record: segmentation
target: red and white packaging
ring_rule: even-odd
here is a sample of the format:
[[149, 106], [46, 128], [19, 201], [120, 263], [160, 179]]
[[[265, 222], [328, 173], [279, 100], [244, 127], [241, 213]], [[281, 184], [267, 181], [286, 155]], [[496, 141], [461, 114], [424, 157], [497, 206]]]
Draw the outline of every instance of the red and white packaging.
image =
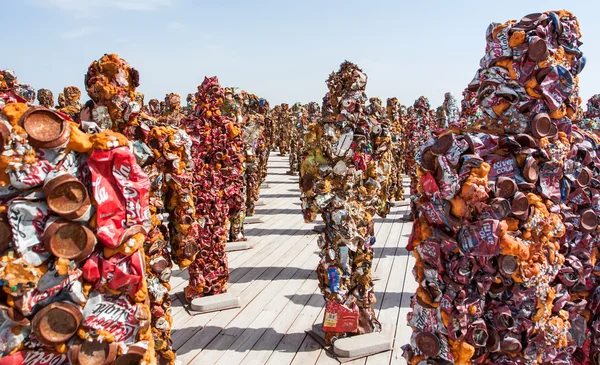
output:
[[133, 294], [139, 290], [143, 282], [144, 276], [144, 260], [140, 249], [131, 255], [117, 254], [108, 259], [104, 258], [101, 251], [95, 251], [86, 262], [83, 267], [83, 276], [86, 281], [93, 283], [98, 287], [106, 284], [110, 289], [117, 290], [124, 294]]
[[92, 192], [97, 205], [97, 211], [96, 215], [97, 225], [96, 234], [99, 242], [108, 247], [115, 248], [121, 244], [128, 229], [135, 226], [141, 226], [148, 230], [150, 217], [149, 206], [148, 207], [150, 183], [148, 177], [138, 165], [133, 154], [128, 147], [120, 147], [109, 150], [95, 150], [91, 155], [88, 162], [92, 177]]
[[358, 306], [354, 303], [350, 308], [342, 304], [329, 301], [326, 305], [324, 318], [322, 328], [323, 332], [355, 332], [358, 330], [359, 310]]
[[37, 267], [50, 257], [50, 253], [45, 248], [42, 242], [42, 238], [45, 228], [46, 223], [50, 216], [49, 208], [45, 202], [32, 202], [24, 200], [13, 200], [9, 206], [8, 213], [9, 223], [12, 229], [14, 242], [16, 249], [22, 258], [30, 265]]
[[68, 359], [67, 354], [63, 354], [47, 351], [43, 349], [38, 350], [20, 351], [6, 357], [0, 358], [0, 365], [69, 365], [70, 363]]
[[136, 315], [138, 308], [135, 304], [131, 303], [126, 296], [117, 296], [93, 292], [90, 296], [83, 310], [83, 320], [81, 326], [88, 330], [94, 331], [103, 330], [112, 334], [117, 342], [126, 344], [130, 344], [135, 342], [138, 331], [144, 324], [139, 321]]

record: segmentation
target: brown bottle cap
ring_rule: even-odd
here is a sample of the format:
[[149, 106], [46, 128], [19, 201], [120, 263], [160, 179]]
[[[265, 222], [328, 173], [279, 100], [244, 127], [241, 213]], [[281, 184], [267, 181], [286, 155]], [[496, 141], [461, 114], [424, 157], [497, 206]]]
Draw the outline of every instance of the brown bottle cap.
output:
[[564, 267], [558, 275], [558, 277], [562, 283], [569, 287], [571, 287], [576, 284], [579, 280], [578, 275], [575, 273], [573, 268], [569, 267], [565, 268]]
[[146, 349], [140, 346], [133, 345], [128, 347], [127, 353], [118, 357], [114, 362], [113, 365], [138, 365], [146, 352]]
[[517, 261], [515, 256], [511, 256], [507, 255], [508, 256], [501, 255], [499, 258], [498, 266], [499, 264], [499, 270], [502, 275], [506, 277], [511, 277], [517, 269], [518, 266]]
[[0, 121], [0, 138], [3, 146], [5, 145], [11, 133], [9, 128], [10, 127], [6, 125], [9, 124], [2, 121]]
[[488, 339], [486, 345], [487, 350], [490, 352], [496, 352], [500, 350], [500, 338], [498, 333], [495, 328], [491, 327], [493, 326], [488, 326]]
[[540, 13], [533, 13], [525, 16], [521, 19], [520, 23], [528, 24], [532, 24], [544, 16], [544, 14]]
[[135, 235], [141, 233], [145, 235], [147, 234], [146, 230], [143, 226], [138, 224], [139, 225], [134, 225], [126, 229], [121, 238], [121, 244], [125, 243]]
[[587, 167], [583, 167], [578, 177], [577, 176], [576, 184], [580, 187], [584, 187], [589, 185], [593, 177], [592, 173]]
[[85, 214], [91, 205], [88, 193], [84, 184], [70, 174], [63, 174], [49, 181], [45, 184], [43, 189], [46, 196], [46, 201], [50, 209], [62, 217], [73, 220], [79, 218]]
[[552, 70], [552, 68], [550, 67], [546, 67], [541, 69], [536, 73], [536, 79], [538, 82], [538, 84], [541, 84], [545, 78]]
[[421, 157], [421, 166], [422, 168], [431, 172], [434, 172], [436, 167], [436, 156], [430, 149], [426, 149], [423, 153]]
[[493, 198], [489, 203], [490, 208], [491, 208], [496, 219], [500, 220], [505, 218], [511, 211], [511, 207], [509, 202], [507, 199], [501, 198]]
[[493, 294], [498, 295], [504, 292], [505, 287], [502, 281], [498, 281], [500, 282], [493, 282], [490, 286], [490, 287], [489, 291]]
[[440, 354], [441, 348], [439, 340], [436, 335], [428, 332], [419, 332], [415, 337], [415, 342], [418, 349], [425, 355], [429, 357], [434, 358]]
[[150, 264], [153, 272], [158, 275], [162, 273], [168, 266], [169, 265], [167, 260], [163, 257], [158, 257], [156, 258], [151, 260]]
[[0, 254], [7, 250], [10, 246], [10, 245], [13, 240], [12, 229], [9, 223], [6, 215], [0, 215]]
[[56, 148], [66, 143], [70, 135], [70, 128], [68, 122], [52, 110], [38, 106], [36, 107], [30, 107], [21, 117], [19, 123], [25, 130], [29, 137], [29, 141], [32, 146], [40, 148]]
[[191, 258], [198, 253], [198, 249], [197, 246], [191, 243], [187, 243], [183, 248], [183, 254], [185, 258]]
[[96, 341], [98, 340], [85, 341], [77, 337], [74, 343], [69, 350], [69, 361], [74, 365], [109, 365], [115, 360], [117, 352], [117, 346], [116, 342]]
[[525, 194], [521, 192], [516, 192], [511, 202], [511, 213], [519, 218], [527, 214], [529, 210], [529, 203], [527, 198]]
[[506, 337], [502, 340], [501, 345], [501, 350], [505, 352], [516, 353], [520, 352], [522, 348], [522, 344], [516, 338], [510, 337]]
[[43, 235], [43, 241], [46, 248], [49, 251], [55, 256], [64, 259], [73, 260], [77, 262], [85, 259], [93, 252], [96, 242], [95, 236], [90, 229], [76, 222], [71, 222], [59, 219], [49, 225]]
[[496, 190], [495, 196], [503, 198], [512, 198], [517, 191], [517, 185], [514, 179], [506, 177], [498, 177], [495, 186]]
[[523, 175], [524, 179], [530, 183], [534, 183], [538, 180], [539, 174], [539, 167], [534, 157], [528, 156], [525, 162], [525, 164], [523, 168]]
[[513, 328], [515, 325], [514, 319], [510, 313], [510, 312], [506, 313], [499, 313], [497, 316], [497, 320], [499, 324], [507, 328], [508, 329]]
[[75, 334], [82, 320], [82, 313], [79, 307], [69, 302], [54, 302], [40, 310], [34, 317], [32, 324], [34, 332], [39, 341], [45, 345], [52, 346], [66, 342]]
[[591, 209], [586, 209], [581, 212], [581, 215], [580, 228], [585, 231], [588, 232], [592, 231], [596, 229], [598, 223], [596, 214], [593, 209], [589, 208]]
[[537, 144], [534, 138], [527, 134], [519, 134], [515, 136], [515, 140], [522, 146], [520, 147], [527, 147], [532, 148], [537, 146]]
[[552, 122], [549, 115], [545, 113], [538, 113], [531, 122], [531, 130], [534, 137], [538, 138], [542, 138], [548, 136], [551, 132], [551, 128]]
[[550, 131], [547, 137], [551, 139], [554, 139], [558, 137], [558, 129], [557, 127], [553, 122], [550, 127]]
[[448, 133], [438, 138], [436, 142], [431, 146], [431, 150], [434, 154], [438, 155], [442, 155], [448, 151], [452, 146], [454, 140], [454, 136], [450, 133]]
[[477, 328], [472, 330], [472, 340], [474, 345], [478, 347], [485, 347], [489, 338], [487, 330], [483, 328]]
[[546, 59], [549, 55], [547, 46], [546, 41], [539, 37], [534, 36], [529, 43], [527, 54], [530, 61], [539, 62]]

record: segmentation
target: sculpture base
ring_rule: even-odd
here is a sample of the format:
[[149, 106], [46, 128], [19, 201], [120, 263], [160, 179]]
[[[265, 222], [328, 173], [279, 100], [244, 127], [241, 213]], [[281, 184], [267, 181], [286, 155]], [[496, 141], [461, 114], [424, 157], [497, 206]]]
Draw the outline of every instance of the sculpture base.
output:
[[322, 330], [322, 324], [315, 324], [307, 333], [317, 341], [321, 346], [341, 363], [352, 361], [364, 357], [391, 350], [393, 346], [393, 339], [391, 327], [383, 329], [381, 332], [377, 332], [338, 339], [334, 341], [333, 345], [326, 345], [325, 340], [325, 334]]
[[323, 233], [325, 230], [325, 225], [316, 225], [313, 227], [313, 231], [317, 233]]
[[336, 340], [333, 345], [333, 351], [338, 357], [351, 358], [359, 358], [391, 350], [393, 345], [392, 343], [392, 339], [380, 332], [371, 333], [349, 337]]
[[230, 293], [219, 294], [210, 296], [193, 299], [190, 305], [190, 312], [205, 313], [223, 310], [236, 308], [240, 307], [240, 302], [239, 298]]
[[226, 243], [225, 250], [227, 252], [246, 250], [253, 248], [254, 246], [253, 244], [247, 241], [241, 241], [237, 242], [230, 242]]
[[246, 217], [244, 221], [244, 224], [254, 224], [263, 223], [263, 222], [260, 218], [256, 217]]

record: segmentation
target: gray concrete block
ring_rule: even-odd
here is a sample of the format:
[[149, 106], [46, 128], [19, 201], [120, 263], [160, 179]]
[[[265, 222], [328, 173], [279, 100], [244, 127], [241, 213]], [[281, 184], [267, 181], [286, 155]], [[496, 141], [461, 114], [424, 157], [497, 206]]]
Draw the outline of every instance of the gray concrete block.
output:
[[264, 206], [267, 204], [262, 201], [257, 201], [256, 203], [255, 201], [255, 206]]
[[323, 233], [325, 230], [325, 225], [316, 225], [313, 227], [313, 231], [317, 232], [318, 233]]
[[222, 293], [224, 294], [219, 294], [195, 299], [191, 301], [190, 307], [191, 311], [204, 313], [211, 312], [228, 309], [236, 308], [240, 307], [240, 301], [238, 297], [230, 293]]
[[256, 217], [246, 217], [244, 221], [244, 224], [254, 224], [263, 223], [263, 222], [260, 218]]
[[226, 252], [230, 252], [244, 250], [250, 249], [254, 247], [255, 246], [251, 243], [247, 241], [242, 241], [238, 242], [230, 242], [226, 243], [225, 250]]
[[340, 357], [350, 357], [355, 358], [367, 356], [378, 353], [391, 350], [393, 345], [391, 336], [389, 334], [382, 332], [375, 332], [372, 333], [337, 339], [333, 344], [333, 350], [336, 355]]

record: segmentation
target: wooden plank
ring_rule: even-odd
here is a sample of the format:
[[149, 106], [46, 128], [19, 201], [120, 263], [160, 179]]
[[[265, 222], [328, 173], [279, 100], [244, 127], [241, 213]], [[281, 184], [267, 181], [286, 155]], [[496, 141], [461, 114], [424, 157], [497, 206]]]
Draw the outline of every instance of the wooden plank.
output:
[[[405, 251], [404, 247], [407, 240], [402, 240], [403, 236], [410, 233], [410, 229], [412, 229], [412, 224], [408, 223], [403, 225], [401, 230], [398, 230], [397, 234], [391, 236], [390, 239], [396, 240], [396, 248], [393, 265], [383, 298], [379, 305], [378, 318], [380, 322], [394, 325], [394, 332], [398, 323], [398, 318], [400, 310], [399, 305], [401, 303], [406, 275], [409, 255]], [[368, 365], [389, 364], [393, 352], [385, 352], [368, 357], [366, 363]]]
[[416, 292], [417, 284], [411, 273], [416, 261], [412, 253], [409, 253], [404, 285], [402, 291], [403, 293], [401, 301], [395, 338], [392, 355], [391, 354], [390, 364], [406, 364], [405, 360], [402, 356], [402, 351], [401, 347], [405, 344], [409, 343], [412, 332], [411, 328], [407, 324], [406, 317], [410, 310], [410, 296]]
[[[270, 329], [274, 320], [289, 301], [288, 296], [292, 295], [299, 289], [318, 263], [314, 254], [314, 249], [309, 245], [302, 252], [295, 261], [300, 262], [304, 261], [297, 269], [292, 261], [289, 267], [282, 271], [276, 279], [258, 296], [254, 300], [252, 304], [258, 313], [252, 312], [248, 308], [228, 326], [239, 326], [242, 330], [231, 336], [226, 337], [227, 342], [221, 341], [220, 347], [222, 348], [230, 344], [226, 353], [219, 353], [220, 357], [216, 364], [238, 364], [244, 359], [245, 355], [265, 332]], [[194, 361], [195, 364], [207, 359], [206, 355], [207, 351], [203, 351]], [[252, 319], [252, 317], [256, 317], [249, 325], [244, 323]], [[316, 245], [316, 240], [311, 240], [311, 245]], [[288, 276], [287, 271], [292, 275], [289, 279], [285, 280]], [[274, 294], [268, 296], [264, 294], [271, 292]]]
[[[250, 259], [245, 261], [244, 264], [247, 265], [248, 269], [240, 270], [232, 270], [230, 274], [230, 290], [236, 290], [243, 291], [244, 287], [240, 288], [236, 283], [240, 281], [244, 275], [248, 273], [253, 268], [263, 264], [262, 261], [266, 258], [277, 256], [272, 254], [274, 249], [282, 255], [285, 251], [278, 245], [267, 244], [261, 249], [255, 249], [256, 253], [250, 255]], [[174, 317], [174, 328], [178, 328], [184, 326], [190, 326], [186, 323], [192, 318], [186, 311], [179, 311], [177, 315], [181, 317]], [[260, 272], [255, 272], [256, 276], [245, 278], [245, 286], [250, 285], [252, 280], [255, 280], [266, 268], [266, 267]], [[289, 246], [304, 236], [294, 236], [291, 240], [286, 241]], [[179, 331], [172, 336], [175, 345], [179, 336], [179, 335], [184, 333], [183, 331]], [[275, 242], [277, 239], [281, 245], [283, 240], [278, 240], [277, 236], [268, 236], [269, 241]], [[295, 227], [291, 227], [287, 232], [294, 234], [300, 230]], [[198, 314], [192, 322], [196, 326], [200, 320]], [[264, 264], [268, 266], [269, 264]]]
[[[262, 264], [264, 267], [257, 267], [253, 269], [248, 273], [249, 279], [247, 283], [241, 283], [236, 286], [241, 286], [245, 288], [239, 295], [244, 307], [237, 309], [218, 313], [214, 318], [210, 319], [204, 325], [210, 321], [209, 326], [203, 328], [199, 331], [194, 332], [192, 336], [183, 339], [179, 339], [178, 344], [174, 339], [174, 347], [180, 344], [179, 353], [184, 353], [180, 357], [183, 362], [190, 361], [226, 326], [251, 303], [252, 299], [262, 291], [267, 286], [268, 282], [274, 279], [281, 270], [291, 262], [302, 249], [311, 242], [311, 237], [307, 237], [306, 244], [304, 245], [295, 244], [295, 240], [291, 239], [284, 242], [281, 246], [293, 246], [283, 250], [277, 250], [266, 258]], [[282, 267], [268, 267], [276, 263], [282, 265]], [[233, 292], [236, 284], [233, 284], [231, 291]], [[193, 318], [188, 323], [193, 321], [201, 315]], [[263, 280], [255, 280], [260, 277]]]
[[[295, 355], [300, 349], [304, 340], [307, 336], [304, 331], [312, 326], [316, 319], [320, 317], [321, 310], [325, 303], [322, 294], [318, 291], [310, 297], [306, 305], [287, 332], [285, 337], [280, 341], [275, 350], [269, 358], [266, 364], [273, 365], [290, 364], [294, 359]], [[315, 277], [314, 283], [318, 283]]]

